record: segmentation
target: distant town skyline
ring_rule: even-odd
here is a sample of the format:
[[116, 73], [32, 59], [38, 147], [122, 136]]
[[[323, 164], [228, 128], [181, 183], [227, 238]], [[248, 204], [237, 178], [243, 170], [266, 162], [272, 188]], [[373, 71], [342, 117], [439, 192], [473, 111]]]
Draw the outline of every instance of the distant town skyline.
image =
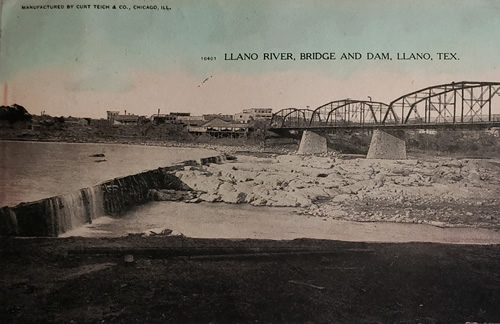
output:
[[[23, 105], [33, 115], [43, 111], [50, 115], [105, 118], [107, 110], [129, 111], [139, 115], [152, 115], [159, 109], [165, 113], [179, 111], [200, 115], [211, 113], [234, 114], [248, 108], [268, 107], [275, 111], [290, 107], [312, 109], [330, 101], [347, 98], [388, 102], [402, 95], [428, 86], [456, 81], [499, 81], [500, 43], [492, 39], [493, 32], [500, 29], [500, 3], [493, 1], [439, 0], [415, 2], [390, 0], [374, 1], [252, 1], [170, 1], [168, 10], [132, 9], [137, 2], [126, 0], [121, 2], [127, 9], [68, 8], [72, 1], [61, 1], [62, 9], [23, 9], [21, 5], [34, 5], [26, 0], [4, 0], [1, 7], [0, 76], [2, 103]], [[163, 1], [141, 1], [141, 5], [164, 5]], [[103, 0], [100, 5], [117, 5], [114, 1]], [[50, 1], [38, 1], [37, 5], [54, 3]]]

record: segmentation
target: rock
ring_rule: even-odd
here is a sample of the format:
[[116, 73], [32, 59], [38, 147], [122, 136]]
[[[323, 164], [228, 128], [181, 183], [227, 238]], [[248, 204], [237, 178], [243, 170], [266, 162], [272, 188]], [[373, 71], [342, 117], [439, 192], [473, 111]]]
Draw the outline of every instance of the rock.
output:
[[218, 191], [218, 193], [222, 195], [233, 192], [237, 191], [236, 190], [233, 184], [228, 182], [224, 182], [219, 186]]
[[245, 203], [246, 195], [245, 193], [241, 192], [235, 192], [221, 197], [224, 202], [229, 203], [236, 204]]
[[265, 206], [267, 204], [267, 200], [265, 199], [259, 198], [261, 199], [256, 199], [250, 203], [251, 205], [256, 206]]
[[202, 173], [198, 171], [178, 171], [175, 175], [183, 182], [188, 186], [193, 189], [209, 193], [215, 193], [223, 181], [215, 177], [210, 173]]
[[413, 159], [409, 159], [407, 160], [399, 160], [398, 163], [403, 164], [409, 165], [411, 166], [415, 166], [419, 164], [420, 162], [419, 160]]
[[158, 201], [189, 201], [196, 198], [200, 193], [193, 191], [182, 191], [166, 189], [162, 189], [158, 190], [154, 189], [150, 189], [149, 194], [153, 200]]
[[220, 196], [219, 195], [214, 193], [210, 194], [205, 193], [199, 196], [200, 199], [207, 202], [217, 202], [221, 200]]
[[290, 206], [304, 207], [308, 207], [312, 204], [312, 200], [308, 195], [307, 191], [305, 190], [297, 190], [293, 192], [288, 192], [287, 195], [291, 200]]
[[149, 235], [153, 236], [162, 235], [168, 236], [168, 235], [172, 234], [173, 231], [170, 229], [163, 229], [159, 231], [155, 230], [151, 230], [149, 231]]
[[237, 204], [246, 202], [245, 200], [247, 195], [245, 192], [241, 191], [237, 191], [234, 185], [230, 184], [232, 183], [224, 182], [219, 188], [218, 192], [222, 201], [229, 203]]
[[338, 202], [336, 203], [343, 202], [347, 201], [351, 199], [350, 195], [346, 194], [341, 194], [337, 196], [332, 199], [332, 202]]
[[365, 181], [359, 181], [354, 183], [350, 185], [339, 188], [342, 193], [347, 194], [357, 194], [359, 191], [367, 189], [369, 190], [373, 189], [376, 185], [376, 181], [371, 180], [367, 180]]
[[451, 168], [462, 168], [463, 166], [462, 162], [454, 160], [450, 160], [450, 161], [440, 163], [441, 166], [443, 166]]
[[367, 174], [351, 174], [349, 175], [350, 179], [358, 181], [362, 181], [370, 179], [369, 175]]
[[475, 172], [476, 171], [473, 171], [469, 172], [469, 174], [467, 178], [470, 182], [479, 182], [481, 179], [479, 173]]
[[296, 195], [292, 195], [286, 192], [280, 191], [278, 191], [271, 195], [267, 201], [267, 205], [269, 206], [284, 207], [299, 207], [296, 197], [293, 197]]
[[130, 254], [126, 254], [124, 257], [124, 262], [127, 264], [131, 264], [135, 262], [134, 257], [134, 256]]

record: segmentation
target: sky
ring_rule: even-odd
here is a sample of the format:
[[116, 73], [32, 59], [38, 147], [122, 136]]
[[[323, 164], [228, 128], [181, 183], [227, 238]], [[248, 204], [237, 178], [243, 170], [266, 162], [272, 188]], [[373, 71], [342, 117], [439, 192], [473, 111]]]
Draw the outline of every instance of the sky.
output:
[[[500, 29], [500, 2], [493, 0], [438, 0], [428, 1], [380, 0], [337, 1], [317, 0], [302, 1], [174, 0], [165, 1], [131, 0], [67, 1], [3, 0], [1, 8], [0, 69], [1, 103], [22, 105], [32, 114], [46, 113], [51, 115], [105, 118], [107, 109], [150, 116], [160, 109], [162, 113], [183, 111], [198, 115], [209, 113], [233, 114], [252, 107], [269, 107], [276, 111], [287, 107], [314, 108], [330, 101], [347, 98], [388, 102], [404, 94], [429, 86], [457, 81], [499, 81], [500, 43], [496, 38]], [[334, 52], [337, 60], [300, 60], [300, 53]], [[292, 53], [295, 60], [263, 60], [263, 54], [270, 53]], [[398, 53], [406, 57], [414, 53], [430, 53], [432, 60], [397, 60]], [[239, 53], [257, 53], [258, 60], [225, 60], [226, 56], [236, 58]], [[367, 53], [388, 53], [393, 60], [367, 60]], [[44, 5], [63, 5], [64, 9], [22, 9], [23, 5]], [[439, 60], [436, 53], [456, 53], [457, 60]], [[361, 53], [362, 59], [341, 60], [342, 53]], [[168, 6], [171, 10], [136, 9], [132, 6]], [[93, 4], [110, 5], [110, 9], [95, 9]], [[202, 57], [215, 57], [215, 60], [202, 60]]]

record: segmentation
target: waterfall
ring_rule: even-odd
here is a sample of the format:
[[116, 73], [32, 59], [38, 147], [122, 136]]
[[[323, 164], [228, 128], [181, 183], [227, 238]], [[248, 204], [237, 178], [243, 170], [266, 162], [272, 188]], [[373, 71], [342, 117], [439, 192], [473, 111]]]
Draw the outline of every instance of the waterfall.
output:
[[104, 215], [104, 211], [103, 194], [99, 186], [94, 186], [94, 187], [82, 189], [75, 193], [67, 194], [55, 197], [57, 208], [51, 208], [54, 212], [53, 216], [57, 225], [57, 234], [60, 234], [88, 223], [91, 223], [93, 219], [95, 219]]
[[88, 194], [90, 198], [90, 213], [92, 221], [94, 219], [105, 215], [104, 204], [104, 197], [101, 186], [97, 185], [90, 188], [87, 188], [83, 190], [88, 190]]

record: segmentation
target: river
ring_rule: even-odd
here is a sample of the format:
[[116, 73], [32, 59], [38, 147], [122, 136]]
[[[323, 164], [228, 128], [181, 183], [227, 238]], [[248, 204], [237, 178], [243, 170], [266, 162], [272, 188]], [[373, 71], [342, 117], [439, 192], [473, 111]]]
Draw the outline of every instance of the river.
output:
[[[181, 161], [215, 155], [213, 150], [190, 148], [162, 147], [116, 144], [34, 142], [6, 141], [0, 141], [0, 206], [14, 206], [22, 202], [27, 202], [74, 192], [82, 188], [89, 187], [116, 177], [125, 176], [160, 167], [168, 166]], [[103, 157], [91, 157], [96, 154], [103, 154]]]
[[426, 224], [416, 224], [385, 222], [356, 222], [337, 220], [329, 218], [300, 215], [295, 213], [295, 208], [265, 207], [256, 207], [245, 204], [207, 203], [191, 204], [179, 202], [152, 202], [133, 209], [122, 218], [102, 217], [87, 225], [63, 234], [62, 237], [74, 236], [93, 237], [113, 237], [126, 235], [130, 233], [143, 233], [147, 235], [153, 235], [167, 229], [172, 230], [174, 235], [182, 234], [189, 237], [205, 238], [254, 239], [264, 239], [289, 240], [299, 238], [308, 238], [353, 241], [378, 242], [430, 242], [456, 244], [500, 244], [500, 232], [494, 230], [471, 228], [442, 228]]

